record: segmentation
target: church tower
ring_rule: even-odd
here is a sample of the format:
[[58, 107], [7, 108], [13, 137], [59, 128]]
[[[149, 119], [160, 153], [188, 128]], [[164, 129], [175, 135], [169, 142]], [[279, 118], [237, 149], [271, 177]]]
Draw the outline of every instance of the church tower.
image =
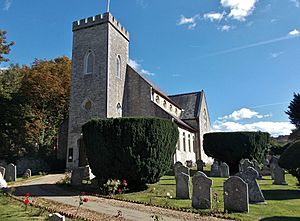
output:
[[84, 123], [95, 117], [107, 118], [114, 117], [122, 117], [122, 108], [126, 71], [128, 60], [129, 34], [121, 24], [109, 13], [105, 13], [97, 16], [87, 18], [73, 23], [73, 38], [72, 61], [71, 94], [70, 98], [69, 117], [68, 145], [67, 162], [67, 168], [70, 169], [85, 165], [85, 157], [81, 134], [81, 128]]

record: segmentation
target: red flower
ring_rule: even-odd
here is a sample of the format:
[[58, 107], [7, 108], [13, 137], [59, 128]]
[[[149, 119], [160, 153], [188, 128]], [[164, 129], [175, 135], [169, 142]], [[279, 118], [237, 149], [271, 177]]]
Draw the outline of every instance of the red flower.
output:
[[25, 193], [25, 197], [29, 197], [31, 195], [29, 193]]
[[123, 183], [123, 184], [127, 184], [127, 182], [124, 178]]
[[29, 200], [27, 199], [25, 199], [24, 202], [25, 205], [28, 205], [29, 204]]
[[83, 202], [87, 203], [88, 202], [88, 198], [84, 198], [83, 201]]
[[123, 190], [119, 188], [118, 191], [118, 193], [121, 193], [122, 191]]

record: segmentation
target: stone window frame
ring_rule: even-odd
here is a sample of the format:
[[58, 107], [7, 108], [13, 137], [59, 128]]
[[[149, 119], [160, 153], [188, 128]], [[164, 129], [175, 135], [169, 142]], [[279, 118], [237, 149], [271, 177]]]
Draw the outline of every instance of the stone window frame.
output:
[[[93, 50], [89, 49], [86, 54], [84, 60], [84, 75], [90, 75], [94, 73], [95, 61], [95, 54]], [[92, 71], [88, 71], [89, 67], [88, 66], [90, 56], [92, 56], [93, 62], [92, 67]]]
[[163, 107], [166, 108], [167, 106], [167, 101], [165, 99], [163, 102]]
[[116, 63], [116, 77], [120, 79], [122, 79], [121, 73], [122, 67], [122, 60], [121, 55], [118, 54], [117, 56]]
[[156, 103], [160, 103], [160, 98], [157, 94], [156, 97]]

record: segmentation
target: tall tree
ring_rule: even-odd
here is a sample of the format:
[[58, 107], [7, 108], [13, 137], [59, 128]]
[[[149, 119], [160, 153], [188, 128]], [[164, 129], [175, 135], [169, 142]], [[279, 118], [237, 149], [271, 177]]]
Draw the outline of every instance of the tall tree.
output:
[[6, 40], [6, 36], [7, 32], [2, 30], [0, 30], [0, 65], [2, 62], [6, 62], [10, 60], [7, 58], [5, 58], [5, 55], [8, 55], [11, 49], [10, 48], [13, 44], [14, 46], [14, 42], [9, 42]]
[[294, 93], [294, 97], [290, 104], [288, 108], [288, 111], [286, 111], [287, 116], [288, 115], [291, 122], [291, 123], [295, 125], [297, 129], [300, 129], [300, 94]]

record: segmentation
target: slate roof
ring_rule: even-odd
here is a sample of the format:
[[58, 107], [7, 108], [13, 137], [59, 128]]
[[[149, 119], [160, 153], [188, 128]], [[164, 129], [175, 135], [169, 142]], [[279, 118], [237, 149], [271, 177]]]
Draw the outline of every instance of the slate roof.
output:
[[199, 117], [200, 110], [201, 106], [201, 102], [203, 95], [203, 89], [202, 91], [190, 93], [181, 94], [173, 95], [169, 96], [174, 102], [181, 106], [184, 110], [182, 114], [181, 119], [185, 120], [186, 119], [194, 119], [198, 117]]

